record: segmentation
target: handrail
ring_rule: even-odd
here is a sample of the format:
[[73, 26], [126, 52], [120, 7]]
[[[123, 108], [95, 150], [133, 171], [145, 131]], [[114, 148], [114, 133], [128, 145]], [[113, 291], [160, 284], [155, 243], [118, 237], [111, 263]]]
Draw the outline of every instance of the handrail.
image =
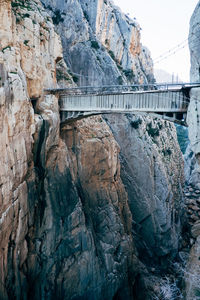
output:
[[59, 93], [66, 92], [77, 92], [84, 91], [85, 93], [98, 92], [106, 92], [112, 90], [117, 91], [121, 90], [134, 91], [152, 91], [154, 90], [159, 91], [159, 89], [163, 91], [164, 90], [168, 90], [171, 88], [173, 91], [175, 87], [178, 89], [185, 88], [200, 87], [200, 82], [192, 82], [186, 83], [188, 82], [184, 82], [182, 83], [161, 83], [143, 84], [137, 85], [139, 84], [127, 85], [114, 85], [94, 86], [85, 86], [71, 87], [61, 88], [45, 89], [45, 92]]

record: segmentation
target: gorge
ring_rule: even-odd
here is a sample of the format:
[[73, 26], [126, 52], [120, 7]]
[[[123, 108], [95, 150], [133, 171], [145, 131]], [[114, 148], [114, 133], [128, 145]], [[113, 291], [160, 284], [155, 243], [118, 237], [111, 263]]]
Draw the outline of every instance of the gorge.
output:
[[[0, 5], [0, 141], [0, 242], [0, 300], [31, 299], [36, 300], [71, 299], [75, 300], [126, 299], [142, 300], [151, 299], [181, 299], [192, 300], [199, 299], [199, 285], [200, 271], [199, 264], [200, 234], [199, 219], [200, 215], [199, 118], [198, 88], [191, 90], [191, 100], [188, 115], [190, 145], [185, 153], [185, 162], [178, 143], [175, 124], [147, 114], [113, 114], [93, 116], [60, 124], [59, 103], [57, 94], [46, 94], [45, 89], [58, 87], [91, 86], [154, 83], [153, 64], [149, 50], [140, 43], [140, 25], [123, 13], [110, 0], [26, 0], [1, 0]], [[199, 69], [200, 59], [196, 42], [191, 47], [191, 80], [199, 82]], [[199, 37], [198, 22], [200, 15], [200, 2], [191, 19], [191, 34]]]

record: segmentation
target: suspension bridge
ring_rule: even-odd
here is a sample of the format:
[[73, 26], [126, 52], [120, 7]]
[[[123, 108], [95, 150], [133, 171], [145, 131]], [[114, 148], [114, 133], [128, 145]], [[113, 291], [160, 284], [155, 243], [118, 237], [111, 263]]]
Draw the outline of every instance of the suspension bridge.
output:
[[48, 93], [53, 93], [59, 95], [59, 102], [61, 122], [64, 122], [96, 114], [115, 113], [147, 113], [156, 114], [165, 119], [185, 125], [187, 111], [190, 100], [190, 89], [193, 88], [200, 87], [200, 83], [183, 83], [165, 84], [129, 85], [121, 86], [83, 87], [52, 89], [45, 90]]

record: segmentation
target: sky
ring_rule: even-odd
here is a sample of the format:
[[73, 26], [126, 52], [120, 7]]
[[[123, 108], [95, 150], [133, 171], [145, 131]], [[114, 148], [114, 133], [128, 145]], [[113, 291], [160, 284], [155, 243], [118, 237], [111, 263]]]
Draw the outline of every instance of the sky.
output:
[[[177, 78], [177, 74], [184, 82], [189, 82], [190, 63], [190, 59], [188, 46], [182, 48], [187, 42], [189, 31], [189, 23], [193, 12], [199, 0], [139, 0], [135, 1], [127, 0], [113, 0], [116, 5], [120, 7], [123, 12], [127, 14], [132, 18], [135, 18], [142, 28], [141, 33], [141, 38], [142, 44], [148, 47], [155, 62], [154, 68], [158, 69], [162, 69], [166, 71], [176, 78]], [[160, 55], [181, 44], [181, 49], [174, 54], [159, 62], [161, 60]], [[175, 51], [167, 52], [167, 55], [172, 53]]]

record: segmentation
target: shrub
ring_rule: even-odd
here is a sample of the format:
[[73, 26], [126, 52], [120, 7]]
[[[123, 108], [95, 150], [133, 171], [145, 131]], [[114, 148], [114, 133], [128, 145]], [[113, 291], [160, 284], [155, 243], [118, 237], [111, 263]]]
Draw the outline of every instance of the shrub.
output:
[[67, 81], [71, 81], [70, 77], [66, 76], [68, 75], [64, 73], [60, 70], [58, 68], [56, 71], [56, 77], [57, 81], [66, 80]]
[[86, 11], [83, 11], [84, 16], [87, 21], [88, 23], [89, 21], [89, 17]]
[[122, 66], [118, 63], [117, 62], [117, 66], [120, 71], [124, 70], [123, 69]]
[[162, 151], [165, 157], [166, 156], [168, 155], [169, 157], [172, 153], [171, 149], [169, 147], [168, 149], [162, 150]]
[[140, 127], [138, 126], [142, 124], [142, 120], [140, 119], [136, 119], [138, 120], [132, 121], [130, 122], [131, 126], [135, 129], [138, 129]]
[[54, 16], [52, 18], [54, 25], [58, 25], [59, 23], [64, 21], [64, 19], [61, 14], [60, 10], [56, 10], [54, 13]]
[[115, 56], [112, 50], [109, 50], [108, 52], [112, 59], [115, 60]]
[[19, 3], [15, 2], [11, 2], [12, 9], [13, 8], [20, 6], [19, 5]]
[[134, 70], [128, 69], [123, 71], [125, 76], [129, 79], [127, 80], [131, 80], [134, 79], [135, 75], [133, 71]]
[[159, 129], [157, 127], [153, 128], [152, 125], [152, 123], [149, 123], [146, 128], [148, 133], [151, 137], [159, 136]]
[[28, 44], [29, 40], [24, 40], [24, 45], [27, 46], [28, 46]]
[[119, 85], [123, 85], [123, 80], [122, 76], [119, 76], [117, 79]]
[[3, 54], [5, 51], [6, 50], [8, 49], [11, 50], [11, 46], [9, 45], [5, 47], [2, 49]]
[[22, 15], [23, 20], [25, 18], [29, 18], [30, 16], [30, 14], [26, 13]]
[[97, 41], [91, 41], [91, 47], [95, 49], [99, 49], [100, 47]]
[[74, 82], [77, 83], [79, 80], [79, 78], [75, 75], [72, 76]]

